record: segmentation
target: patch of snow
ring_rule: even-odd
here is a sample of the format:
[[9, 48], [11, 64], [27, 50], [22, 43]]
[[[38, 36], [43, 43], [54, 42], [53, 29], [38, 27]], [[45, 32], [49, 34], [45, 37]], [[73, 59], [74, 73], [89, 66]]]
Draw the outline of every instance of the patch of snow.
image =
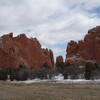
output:
[[[66, 83], [64, 84], [71, 83], [100, 83], [100, 79], [96, 80], [92, 80], [78, 79], [73, 79], [75, 80], [70, 79], [70, 77], [69, 75], [69, 79], [65, 79], [64, 81], [64, 76], [61, 74], [57, 75], [59, 76], [55, 76], [51, 79], [43, 79], [45, 80], [36, 79], [23, 81], [17, 81], [15, 80], [11, 82], [9, 79], [9, 82], [14, 83], [23, 83], [27, 84], [38, 83], [43, 82], [56, 83]], [[80, 77], [82, 77], [81, 75]]]
[[98, 80], [92, 80], [78, 79], [73, 80], [71, 79], [61, 80], [57, 79], [53, 80], [46, 80], [35, 79], [33, 80], [20, 81], [14, 81], [10, 83], [23, 83], [27, 84], [38, 83], [44, 82], [55, 83], [66, 83], [64, 84], [71, 83], [100, 83], [100, 79]]
[[73, 79], [75, 80], [70, 79], [67, 79], [63, 80], [55, 80], [57, 84], [58, 83], [97, 83], [95, 82], [100, 83], [100, 80], [91, 80], [79, 79]]
[[40, 79], [36, 79], [32, 80], [28, 80], [22, 82], [24, 83], [29, 84], [37, 82], [40, 82]]
[[74, 80], [69, 79], [65, 80], [61, 81], [61, 80], [55, 82], [58, 83], [100, 83], [100, 80], [91, 80], [79, 79]]
[[76, 56], [69, 57], [65, 60], [84, 60], [82, 61], [86, 60], [81, 57], [78, 56], [80, 55], [76, 55]]
[[17, 81], [15, 80], [10, 83], [22, 83], [29, 84], [41, 82], [47, 82], [51, 80], [46, 79], [48, 80], [43, 79], [45, 80], [36, 79], [32, 79], [34, 80], [29, 80], [21, 81]]
[[61, 74], [57, 75], [59, 76], [55, 76], [51, 79], [56, 80], [64, 80], [64, 76]]

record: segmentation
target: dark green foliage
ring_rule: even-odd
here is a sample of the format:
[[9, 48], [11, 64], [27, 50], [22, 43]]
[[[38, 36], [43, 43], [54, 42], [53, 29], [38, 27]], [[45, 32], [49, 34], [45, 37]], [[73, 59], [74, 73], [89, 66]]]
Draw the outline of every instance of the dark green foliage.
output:
[[63, 62], [57, 62], [56, 65], [57, 69], [59, 73], [63, 73], [63, 72], [65, 68], [65, 63]]
[[55, 69], [51, 69], [51, 67], [46, 63], [45, 63], [39, 68], [32, 68], [34, 67], [29, 68], [26, 66], [24, 65], [26, 64], [21, 64], [20, 63], [19, 68], [15, 69], [14, 68], [6, 69], [0, 69], [0, 80], [7, 80], [9, 74], [10, 78], [11, 81], [15, 80], [22, 81], [29, 79], [33, 79], [37, 78], [42, 79], [50, 79], [54, 76], [59, 74], [59, 73], [63, 75], [64, 77], [64, 79], [68, 79], [70, 76], [70, 79], [78, 79], [81, 75], [82, 77], [80, 78], [84, 78], [84, 75], [86, 80], [93, 79], [100, 79], [100, 65], [96, 63], [87, 62], [85, 68], [78, 68], [80, 67], [73, 64], [61, 62], [57, 62], [59, 63], [56, 63], [56, 67]]
[[23, 69], [21, 68], [25, 69], [26, 68], [27, 70], [27, 67], [24, 63], [19, 65], [19, 69]]
[[23, 68], [23, 65], [21, 64], [20, 63], [19, 68]]
[[77, 66], [73, 64], [67, 63], [60, 62], [56, 63], [56, 66], [59, 73], [63, 74], [64, 78], [64, 79], [68, 79], [70, 77], [72, 79], [76, 79], [80, 76], [79, 75], [84, 73], [84, 69], [83, 72], [81, 69], [83, 68], [80, 68]]
[[90, 80], [92, 77], [92, 73], [95, 69], [96, 68], [93, 63], [89, 62], [87, 62], [85, 66], [85, 78], [86, 80]]
[[8, 73], [6, 69], [0, 69], [0, 80], [7, 80]]
[[80, 68], [77, 66], [73, 64], [70, 64], [70, 66], [66, 65], [65, 64], [65, 68], [63, 72], [64, 78], [65, 79], [67, 79], [69, 77], [72, 79], [78, 79], [80, 77], [78, 76], [84, 73], [84, 69], [83, 71], [82, 68]]
[[94, 67], [92, 68], [91, 79], [100, 79], [100, 65], [96, 63], [94, 63]]
[[39, 68], [43, 69], [42, 68], [46, 69], [50, 69], [50, 66], [46, 63], [45, 63]]
[[52, 70], [50, 67], [50, 65], [49, 67], [47, 63], [45, 63], [39, 68], [33, 68], [31, 67], [30, 69], [26, 67], [23, 67], [23, 65], [18, 65], [20, 66], [18, 70], [17, 68], [16, 76], [16, 80], [21, 80], [21, 81], [29, 79], [33, 79], [37, 78], [42, 79], [46, 79], [51, 78]]
[[15, 79], [19, 81], [21, 80], [21, 81], [29, 79], [28, 78], [29, 70], [25, 65], [24, 67], [21, 63], [21, 66], [20, 64], [18, 69], [16, 69], [16, 72]]
[[43, 79], [50, 79], [51, 78], [51, 74], [52, 70], [48, 64], [46, 63], [44, 63], [40, 68], [39, 70], [38, 68], [38, 73], [37, 74], [38, 78]]
[[37, 78], [38, 69], [34, 68], [31, 68], [29, 76], [30, 79], [34, 79]]
[[9, 69], [10, 80], [13, 81], [16, 77], [16, 69]]
[[66, 65], [64, 66], [68, 66], [73, 65], [68, 62], [64, 64]]
[[96, 69], [100, 69], [100, 65], [97, 63], [95, 63], [95, 65]]

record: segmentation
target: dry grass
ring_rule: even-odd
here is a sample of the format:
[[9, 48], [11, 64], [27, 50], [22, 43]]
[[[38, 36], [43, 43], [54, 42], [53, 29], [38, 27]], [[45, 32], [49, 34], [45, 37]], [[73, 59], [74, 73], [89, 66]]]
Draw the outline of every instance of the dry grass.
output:
[[0, 80], [0, 100], [100, 100], [100, 83], [95, 83], [97, 84], [91, 83], [84, 84], [80, 83], [81, 84], [77, 83], [72, 83], [74, 84], [69, 83], [63, 84], [65, 83], [52, 83], [46, 82], [38, 83], [28, 84], [30, 85], [25, 84], [21, 83], [23, 84], [18, 84], [6, 82], [1, 82]]

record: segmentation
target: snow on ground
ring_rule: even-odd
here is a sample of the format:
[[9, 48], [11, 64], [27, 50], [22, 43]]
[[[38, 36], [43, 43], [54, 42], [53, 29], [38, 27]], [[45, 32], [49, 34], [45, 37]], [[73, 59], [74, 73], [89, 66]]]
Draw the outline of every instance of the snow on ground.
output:
[[100, 80], [88, 80], [82, 79], [70, 80], [72, 79], [68, 79], [66, 80], [62, 80], [55, 82], [58, 83], [100, 83]]
[[38, 83], [43, 82], [56, 83], [100, 83], [100, 80], [91, 80], [79, 79], [73, 80], [69, 79], [65, 80], [55, 80], [57, 79], [53, 80], [46, 80], [34, 79], [35, 80], [31, 80], [21, 81], [13, 81], [10, 83], [23, 83], [27, 84]]
[[64, 78], [62, 74], [57, 75], [59, 76], [54, 76], [51, 80], [49, 79], [44, 80], [46, 79], [43, 80], [37, 79], [22, 81], [13, 81], [10, 83], [22, 83], [29, 84], [43, 82], [56, 83], [100, 83], [100, 79], [98, 80], [91, 80], [79, 79], [71, 80], [73, 79], [68, 79], [64, 80]]

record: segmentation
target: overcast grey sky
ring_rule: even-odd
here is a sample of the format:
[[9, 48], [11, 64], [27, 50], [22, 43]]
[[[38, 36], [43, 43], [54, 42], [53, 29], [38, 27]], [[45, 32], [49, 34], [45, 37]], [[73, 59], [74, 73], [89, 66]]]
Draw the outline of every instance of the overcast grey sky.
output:
[[43, 47], [51, 48], [54, 52], [55, 57], [56, 56], [59, 55], [63, 55], [65, 58], [65, 53], [67, 44], [70, 40], [74, 40], [76, 41], [82, 39], [89, 29], [96, 26], [100, 25], [100, 0], [0, 0], [0, 35], [6, 34], [10, 32], [14, 32], [14, 35], [19, 35], [17, 34], [23, 33], [27, 34], [28, 37], [37, 37], [38, 41], [39, 40]]

